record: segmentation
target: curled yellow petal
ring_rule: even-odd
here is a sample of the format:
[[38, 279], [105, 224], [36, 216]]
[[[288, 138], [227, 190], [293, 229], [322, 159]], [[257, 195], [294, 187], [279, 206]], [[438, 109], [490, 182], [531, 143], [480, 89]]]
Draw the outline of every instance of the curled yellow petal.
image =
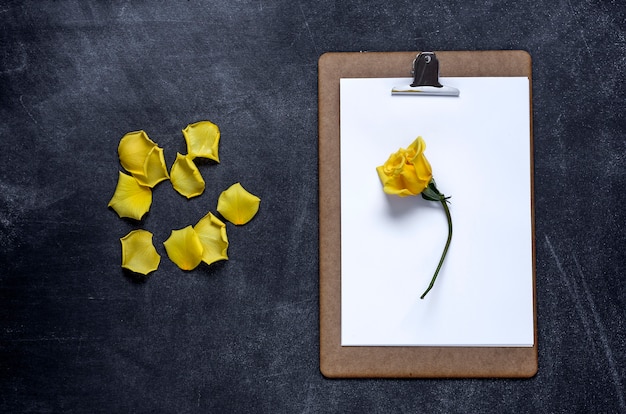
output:
[[162, 148], [155, 146], [150, 151], [145, 159], [142, 174], [133, 174], [138, 181], [142, 184], [152, 188], [157, 184], [162, 181], [169, 179], [167, 168], [164, 157], [164, 153]]
[[108, 205], [114, 209], [120, 217], [126, 217], [140, 220], [145, 213], [149, 211], [152, 201], [152, 192], [150, 188], [142, 185], [133, 177], [126, 174], [120, 171], [119, 173], [117, 186], [114, 194]]
[[122, 137], [118, 146], [118, 156], [123, 167], [130, 173], [134, 175], [144, 173], [144, 166], [146, 158], [150, 152], [157, 144], [151, 140], [143, 130], [130, 132]]
[[167, 169], [163, 153], [163, 149], [153, 142], [143, 130], [128, 133], [121, 138], [118, 148], [118, 153], [120, 161], [123, 167], [143, 185], [151, 187], [168, 178]]
[[225, 224], [211, 213], [210, 212], [194, 226], [194, 229], [199, 238], [203, 248], [202, 261], [208, 264], [221, 260], [228, 260], [227, 252], [228, 246], [228, 241]]
[[218, 212], [227, 220], [236, 225], [246, 224], [255, 216], [258, 211], [260, 202], [260, 198], [248, 192], [240, 183], [236, 183], [223, 192], [219, 196], [217, 208]]
[[203, 249], [200, 239], [191, 225], [179, 230], [173, 230], [169, 238], [164, 243], [165, 248], [169, 258], [179, 267], [184, 270], [191, 270], [198, 266], [202, 259]]
[[155, 248], [152, 242], [153, 234], [145, 230], [133, 230], [124, 237], [120, 239], [122, 246], [122, 267], [137, 273], [146, 275], [158, 268], [160, 261], [160, 257]]
[[196, 165], [190, 157], [177, 153], [177, 157], [171, 169], [170, 178], [174, 189], [182, 195], [188, 198], [191, 198], [202, 194], [205, 188], [205, 183]]
[[209, 121], [201, 121], [196, 123], [190, 124], [182, 131], [187, 144], [188, 153], [191, 158], [199, 157], [211, 159], [219, 163], [218, 149], [220, 137], [220, 131], [217, 125]]

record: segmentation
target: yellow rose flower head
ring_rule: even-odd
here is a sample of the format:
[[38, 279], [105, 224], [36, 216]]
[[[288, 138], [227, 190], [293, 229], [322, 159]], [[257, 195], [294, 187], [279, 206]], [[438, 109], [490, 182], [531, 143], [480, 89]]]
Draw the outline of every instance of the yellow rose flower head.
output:
[[203, 248], [202, 261], [209, 265], [214, 262], [221, 260], [228, 260], [227, 252], [228, 246], [228, 241], [225, 224], [211, 213], [210, 212], [194, 226], [194, 230], [199, 238]]
[[120, 239], [122, 246], [122, 267], [134, 272], [146, 275], [151, 272], [156, 270], [160, 262], [160, 258], [152, 242], [153, 234], [145, 230], [133, 230], [124, 237]]
[[121, 140], [118, 147], [118, 153], [120, 162], [125, 169], [136, 178], [138, 182], [145, 186], [153, 187], [160, 182], [169, 179], [162, 149], [154, 142], [149, 138], [144, 130], [127, 133]]
[[182, 131], [187, 144], [188, 154], [192, 159], [198, 157], [211, 159], [219, 163], [218, 149], [220, 137], [220, 131], [217, 125], [209, 121], [202, 121], [196, 123], [190, 124]]
[[173, 230], [169, 238], [163, 243], [169, 258], [180, 268], [184, 270], [192, 270], [198, 266], [202, 259], [203, 251], [203, 247], [200, 239], [191, 225], [179, 230]]
[[427, 187], [432, 178], [432, 169], [430, 164], [426, 158], [424, 152], [426, 145], [422, 137], [418, 137], [407, 149], [400, 149], [395, 153], [391, 155], [387, 161], [383, 165], [376, 168], [379, 177], [383, 185], [384, 193], [397, 195], [401, 197], [418, 195]]
[[126, 217], [140, 220], [146, 212], [148, 212], [152, 202], [152, 192], [150, 188], [142, 185], [133, 177], [119, 171], [118, 182], [113, 196], [108, 205], [114, 209], [120, 217]]
[[236, 225], [242, 225], [247, 223], [255, 216], [258, 211], [260, 202], [260, 198], [248, 192], [240, 183], [236, 183], [220, 194], [218, 201], [217, 210], [227, 220]]
[[171, 169], [170, 179], [174, 189], [182, 195], [188, 198], [190, 198], [201, 195], [205, 188], [205, 183], [200, 172], [191, 157], [177, 153], [177, 157]]

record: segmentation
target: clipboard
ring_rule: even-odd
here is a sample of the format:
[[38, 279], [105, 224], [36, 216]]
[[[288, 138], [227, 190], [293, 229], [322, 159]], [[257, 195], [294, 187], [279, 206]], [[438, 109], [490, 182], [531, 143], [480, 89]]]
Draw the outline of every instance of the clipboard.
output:
[[524, 51], [437, 51], [441, 77], [527, 77], [529, 86], [530, 152], [530, 208], [532, 235], [532, 295], [533, 345], [529, 347], [502, 346], [341, 346], [341, 211], [340, 150], [340, 78], [398, 78], [410, 76], [410, 65], [419, 52], [333, 52], [322, 55], [319, 60], [318, 88], [319, 110], [319, 190], [320, 312], [320, 371], [326, 378], [528, 378], [534, 376], [538, 370], [537, 341], [535, 240], [534, 223], [532, 133], [532, 68], [530, 55]]

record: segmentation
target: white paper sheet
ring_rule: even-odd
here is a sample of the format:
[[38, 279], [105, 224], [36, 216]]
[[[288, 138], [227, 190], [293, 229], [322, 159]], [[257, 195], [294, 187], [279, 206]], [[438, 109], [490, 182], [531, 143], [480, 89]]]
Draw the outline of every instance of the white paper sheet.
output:
[[[412, 79], [340, 79], [341, 164], [341, 342], [343, 346], [533, 346], [533, 320], [532, 250], [529, 118], [529, 85], [527, 77], [482, 78], [442, 78], [441, 83], [460, 89], [460, 97], [390, 96], [392, 86], [410, 83]], [[425, 154], [432, 166], [439, 190], [449, 196], [454, 232], [448, 255], [434, 287], [424, 299], [419, 299], [432, 278], [446, 241], [447, 225], [444, 210], [439, 203], [423, 200], [421, 196], [401, 198], [384, 194], [375, 168], [385, 162], [391, 153], [408, 146], [420, 134], [428, 145]]]

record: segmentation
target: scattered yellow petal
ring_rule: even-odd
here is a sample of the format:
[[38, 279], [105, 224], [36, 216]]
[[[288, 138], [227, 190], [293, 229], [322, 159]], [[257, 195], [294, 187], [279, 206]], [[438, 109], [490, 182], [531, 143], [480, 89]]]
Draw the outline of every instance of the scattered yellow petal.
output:
[[152, 242], [153, 234], [145, 230], [133, 230], [124, 237], [120, 239], [122, 246], [122, 267], [137, 273], [146, 275], [158, 268], [160, 261], [160, 257], [155, 248]]
[[149, 152], [145, 160], [142, 174], [132, 174], [141, 184], [152, 188], [157, 184], [162, 181], [169, 179], [169, 177], [164, 157], [163, 149], [155, 145]]
[[232, 223], [236, 225], [242, 225], [247, 223], [255, 216], [258, 211], [260, 202], [260, 198], [248, 192], [240, 183], [236, 183], [223, 192], [219, 196], [217, 208], [218, 212], [225, 218]]
[[165, 248], [170, 259], [179, 267], [184, 270], [191, 270], [198, 266], [202, 259], [203, 249], [200, 239], [191, 225], [179, 230], [173, 230], [169, 238], [164, 243]]
[[121, 164], [127, 171], [133, 175], [144, 175], [144, 165], [149, 153], [157, 144], [151, 140], [143, 130], [131, 132], [124, 135], [121, 139], [118, 148], [118, 154]]
[[177, 153], [177, 157], [171, 169], [170, 178], [174, 189], [182, 195], [188, 198], [191, 198], [202, 194], [205, 188], [205, 183], [199, 171], [192, 158]]
[[149, 211], [152, 201], [152, 192], [150, 188], [142, 185], [133, 177], [126, 174], [120, 171], [119, 173], [117, 186], [114, 194], [108, 205], [114, 209], [120, 217], [126, 217], [141, 220], [144, 214]]
[[182, 131], [186, 141], [189, 157], [190, 155], [192, 159], [197, 157], [208, 158], [213, 160], [219, 163], [218, 149], [220, 137], [220, 131], [217, 125], [209, 121], [202, 121], [196, 123], [190, 124]]
[[194, 229], [199, 238], [203, 247], [202, 262], [203, 260], [207, 265], [220, 260], [228, 260], [227, 252], [228, 246], [228, 241], [225, 224], [211, 213], [210, 212], [194, 226]]
[[140, 184], [153, 188], [156, 184], [169, 178], [162, 149], [156, 143], [152, 141], [144, 130], [127, 133], [121, 140], [118, 147], [118, 153], [121, 164], [127, 171], [137, 179]]

